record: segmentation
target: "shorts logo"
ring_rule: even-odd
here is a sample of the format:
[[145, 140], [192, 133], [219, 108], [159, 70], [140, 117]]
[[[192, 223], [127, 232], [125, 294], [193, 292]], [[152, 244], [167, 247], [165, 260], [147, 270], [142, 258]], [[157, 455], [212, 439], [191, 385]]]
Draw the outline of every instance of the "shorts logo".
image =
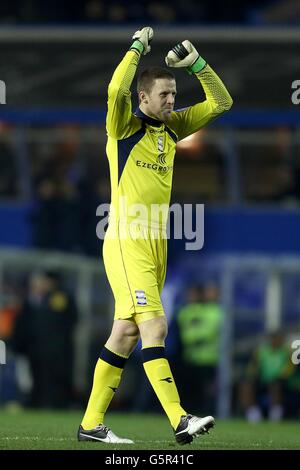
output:
[[145, 291], [141, 290], [135, 290], [137, 302], [137, 305], [141, 305], [142, 306], [147, 305], [147, 301]]

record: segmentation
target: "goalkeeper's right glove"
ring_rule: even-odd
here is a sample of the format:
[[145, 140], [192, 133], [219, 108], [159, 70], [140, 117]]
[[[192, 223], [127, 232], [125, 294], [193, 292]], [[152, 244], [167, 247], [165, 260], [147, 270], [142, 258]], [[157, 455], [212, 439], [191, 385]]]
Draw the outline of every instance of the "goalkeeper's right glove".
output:
[[144, 55], [146, 55], [151, 49], [150, 43], [153, 37], [153, 29], [150, 27], [145, 27], [135, 32], [132, 38], [134, 41], [130, 48], [131, 51], [133, 49], [137, 50]]
[[191, 74], [200, 72], [206, 65], [206, 61], [201, 57], [196, 49], [193, 45], [189, 40], [184, 40], [183, 42], [178, 44], [171, 49], [168, 53], [165, 59], [166, 64], [171, 67], [186, 67], [187, 71]]

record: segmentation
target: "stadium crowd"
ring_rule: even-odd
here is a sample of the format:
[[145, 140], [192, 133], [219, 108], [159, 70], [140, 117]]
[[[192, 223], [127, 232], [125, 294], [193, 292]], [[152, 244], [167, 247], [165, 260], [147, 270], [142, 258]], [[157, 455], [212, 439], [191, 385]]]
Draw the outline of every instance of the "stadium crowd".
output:
[[199, 2], [195, 0], [187, 0], [183, 3], [179, 0], [173, 1], [133, 0], [129, 2], [125, 0], [82, 0], [75, 2], [68, 0], [61, 2], [57, 0], [39, 2], [38, 0], [14, 0], [10, 2], [2, 2], [0, 9], [0, 23], [7, 24], [63, 23], [67, 22], [92, 24], [97, 23], [110, 24], [150, 22], [152, 24], [158, 23], [169, 24], [197, 23], [214, 24], [236, 23], [253, 24], [274, 24], [282, 22], [293, 24], [299, 22], [300, 11], [298, 0], [247, 0], [243, 2], [236, 0], [228, 0], [216, 3], [206, 0]]
[[[84, 254], [98, 257], [101, 250], [101, 241], [95, 237], [96, 226], [99, 220], [95, 213], [99, 204], [110, 202], [110, 186], [108, 172], [108, 165], [105, 155], [105, 148], [95, 144], [87, 145], [82, 142], [83, 128], [67, 124], [52, 130], [62, 132], [63, 139], [58, 141], [38, 141], [29, 144], [25, 154], [21, 155], [15, 144], [13, 127], [2, 124], [0, 130], [0, 201], [26, 201], [31, 203], [31, 213], [30, 222], [33, 234], [33, 243], [38, 248]], [[241, 199], [239, 203], [243, 205], [268, 204], [290, 208], [300, 208], [300, 167], [297, 155], [297, 147], [293, 145], [293, 133], [288, 129], [278, 129], [276, 142], [268, 147], [256, 150], [250, 154], [241, 149], [239, 160], [239, 179], [242, 183]], [[173, 201], [180, 200], [184, 203], [231, 204], [228, 188], [228, 162], [219, 144], [205, 143], [200, 134], [198, 148], [191, 154], [188, 149], [178, 148], [174, 178]], [[260, 168], [259, 174], [257, 170], [258, 161]], [[186, 178], [190, 183], [187, 187]]]

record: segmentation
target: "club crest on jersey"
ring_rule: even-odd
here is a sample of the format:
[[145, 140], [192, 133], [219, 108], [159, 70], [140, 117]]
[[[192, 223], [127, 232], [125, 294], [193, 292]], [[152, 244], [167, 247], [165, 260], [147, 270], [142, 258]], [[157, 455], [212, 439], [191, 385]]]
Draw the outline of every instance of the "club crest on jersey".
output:
[[162, 152], [164, 149], [164, 141], [163, 136], [158, 136], [158, 151]]
[[158, 164], [159, 163], [161, 165], [166, 165], [166, 159], [165, 159], [166, 157], [164, 153], [163, 153], [159, 155], [156, 160]]
[[136, 297], [137, 301], [137, 305], [138, 305], [142, 306], [147, 305], [147, 300], [146, 296], [145, 291], [141, 290], [135, 290]]

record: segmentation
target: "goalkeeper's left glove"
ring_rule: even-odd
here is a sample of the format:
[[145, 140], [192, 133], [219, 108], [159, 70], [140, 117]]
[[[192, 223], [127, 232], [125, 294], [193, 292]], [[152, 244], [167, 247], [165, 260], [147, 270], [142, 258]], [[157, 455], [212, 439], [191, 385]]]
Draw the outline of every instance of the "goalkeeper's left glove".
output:
[[190, 74], [197, 73], [201, 71], [205, 66], [206, 62], [199, 54], [196, 49], [193, 45], [189, 40], [184, 40], [183, 42], [178, 44], [171, 49], [168, 53], [165, 59], [166, 64], [171, 67], [185, 67]]
[[150, 27], [145, 27], [135, 32], [132, 38], [134, 41], [130, 48], [131, 49], [135, 49], [142, 53], [144, 55], [146, 55], [151, 49], [150, 43], [153, 37], [153, 29]]

